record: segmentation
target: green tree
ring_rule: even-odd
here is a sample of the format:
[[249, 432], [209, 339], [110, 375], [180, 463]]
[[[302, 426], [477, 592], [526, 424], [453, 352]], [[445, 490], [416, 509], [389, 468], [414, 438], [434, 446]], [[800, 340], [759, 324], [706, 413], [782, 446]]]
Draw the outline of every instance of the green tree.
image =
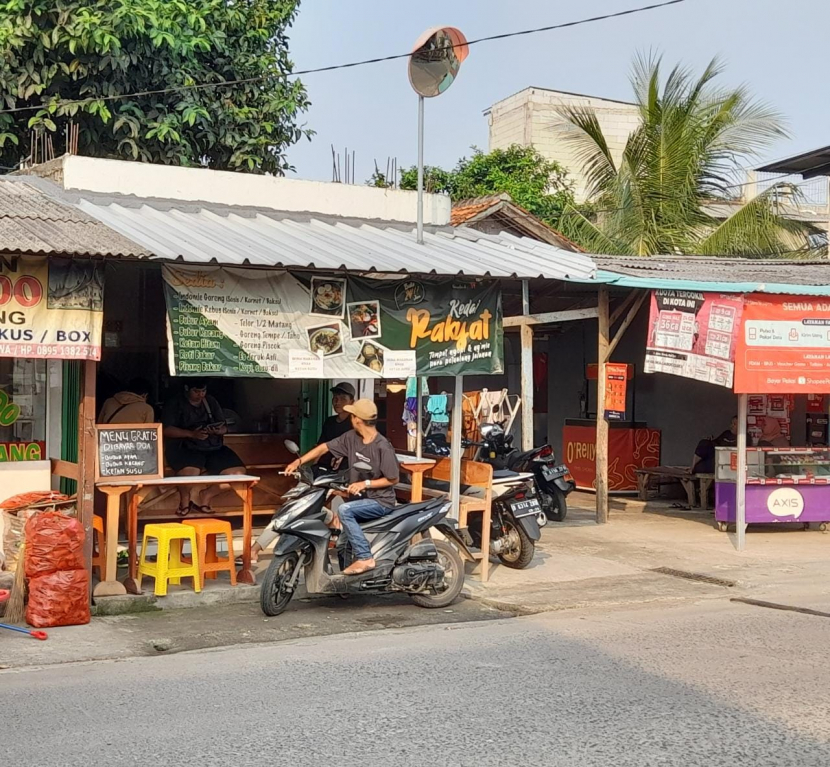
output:
[[[58, 133], [70, 119], [79, 126], [79, 153], [92, 156], [140, 160], [175, 165], [209, 164], [211, 168], [281, 173], [288, 167], [284, 150], [310, 132], [298, 126], [297, 119], [309, 104], [303, 83], [288, 78], [294, 64], [289, 60], [286, 33], [296, 15], [299, 0], [0, 0], [0, 164], [11, 167], [28, 149], [29, 130]], [[173, 92], [138, 95], [138, 93], [174, 88]], [[63, 150], [63, 138], [55, 137], [56, 151]], [[41, 105], [40, 110], [4, 111]], [[137, 95], [109, 100], [105, 98], [124, 94]]]
[[781, 215], [780, 204], [785, 188], [776, 185], [724, 218], [713, 215], [712, 206], [735, 198], [734, 179], [741, 166], [776, 139], [785, 135], [779, 115], [751, 97], [745, 88], [723, 89], [713, 82], [723, 69], [714, 59], [699, 78], [678, 65], [661, 84], [661, 59], [649, 57], [636, 59], [631, 80], [641, 120], [640, 126], [629, 136], [620, 160], [614, 158], [595, 112], [589, 108], [568, 108], [562, 113], [572, 128], [565, 134], [583, 168], [588, 187], [589, 203], [597, 214], [589, 216], [570, 205], [562, 219], [561, 230], [591, 252], [627, 255], [684, 254], [757, 256], [786, 253], [804, 247], [808, 227]]
[[[573, 204], [572, 186], [567, 177], [565, 170], [556, 162], [547, 160], [533, 147], [514, 145], [504, 149], [499, 149], [486, 153], [474, 147], [472, 157], [461, 159], [451, 172], [433, 167], [425, 167], [425, 188], [429, 191], [448, 193], [456, 201], [489, 195], [507, 193], [515, 202], [547, 223], [556, 226], [566, 206]], [[417, 169], [413, 167], [401, 172], [401, 189], [416, 189]]]

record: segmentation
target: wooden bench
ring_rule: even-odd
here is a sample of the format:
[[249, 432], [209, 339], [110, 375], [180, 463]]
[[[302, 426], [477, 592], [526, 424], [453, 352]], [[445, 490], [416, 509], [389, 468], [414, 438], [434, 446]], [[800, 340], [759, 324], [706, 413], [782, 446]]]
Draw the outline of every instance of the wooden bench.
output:
[[[490, 540], [493, 467], [489, 464], [464, 459], [461, 463], [461, 485], [481, 487], [484, 491], [483, 498], [461, 494], [458, 515], [459, 527], [467, 527], [469, 514], [481, 512], [482, 516], [482, 530], [481, 551], [473, 554], [475, 560], [480, 562], [480, 576], [482, 583], [489, 579], [489, 550]], [[449, 483], [451, 475], [451, 460], [447, 458], [439, 458], [431, 469], [425, 472], [426, 478]], [[441, 497], [449, 494], [447, 492], [424, 486], [422, 490], [423, 497]], [[403, 485], [398, 485], [399, 489], [408, 489]]]
[[[710, 490], [714, 481], [714, 474], [708, 473], [692, 473], [689, 467], [679, 466], [656, 466], [636, 469], [639, 500], [648, 501], [650, 490], [656, 486], [658, 492], [661, 485], [670, 484], [681, 484], [687, 496], [689, 508], [700, 507], [710, 508], [708, 500]], [[697, 490], [699, 490], [700, 504], [697, 500]]]

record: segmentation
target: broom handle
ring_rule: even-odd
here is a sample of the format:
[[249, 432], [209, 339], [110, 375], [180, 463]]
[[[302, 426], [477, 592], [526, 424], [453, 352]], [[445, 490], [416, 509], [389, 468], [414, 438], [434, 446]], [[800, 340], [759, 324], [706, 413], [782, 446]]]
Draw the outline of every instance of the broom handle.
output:
[[0, 623], [0, 629], [5, 629], [22, 633], [29, 635], [37, 639], [44, 640], [48, 637], [47, 633], [43, 631], [31, 630], [23, 628], [2, 623]]

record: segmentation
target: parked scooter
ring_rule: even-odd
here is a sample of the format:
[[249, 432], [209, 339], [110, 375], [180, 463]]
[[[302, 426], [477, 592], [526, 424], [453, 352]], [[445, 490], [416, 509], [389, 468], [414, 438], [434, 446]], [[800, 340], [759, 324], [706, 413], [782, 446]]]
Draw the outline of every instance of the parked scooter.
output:
[[[523, 569], [529, 566], [535, 554], [535, 543], [541, 536], [539, 517], [543, 516], [541, 504], [535, 494], [533, 473], [518, 472], [507, 469], [494, 469], [492, 485], [491, 523], [489, 550], [491, 554], [497, 556], [504, 565], [516, 569]], [[424, 450], [426, 454], [449, 457], [450, 447], [442, 435], [433, 435], [424, 442]], [[480, 549], [482, 541], [481, 516], [475, 515], [470, 520], [468, 529], [474, 545]], [[483, 494], [481, 488], [462, 486], [461, 491], [464, 495], [475, 496]], [[462, 440], [463, 447], [480, 446], [483, 444]]]
[[[302, 466], [298, 472], [299, 484], [283, 496], [289, 500], [276, 514], [257, 542], [265, 548], [279, 534], [272, 561], [262, 581], [260, 601], [262, 612], [275, 617], [286, 609], [297, 589], [300, 573], [304, 572], [306, 589], [313, 594], [335, 594], [403, 592], [409, 595], [415, 604], [427, 608], [443, 608], [455, 601], [463, 587], [465, 575], [461, 557], [450, 541], [472, 558], [455, 524], [447, 518], [451, 505], [447, 497], [396, 507], [389, 515], [360, 524], [371, 540], [372, 555], [378, 564], [374, 569], [359, 575], [347, 576], [334, 572], [329, 556], [329, 541], [336, 532], [325, 524], [326, 511], [324, 505], [331, 491], [345, 492], [348, 485], [348, 472], [321, 475], [315, 479], [309, 466]], [[426, 532], [434, 526], [448, 541], [425, 539], [413, 544], [412, 537]], [[300, 454], [296, 444], [287, 440], [286, 446], [293, 454]], [[357, 470], [369, 470], [369, 465], [357, 463]]]
[[495, 468], [506, 468], [518, 472], [529, 472], [533, 474], [537, 493], [543, 511], [548, 520], [563, 521], [567, 514], [567, 503], [566, 498], [575, 488], [575, 483], [566, 465], [557, 463], [554, 452], [550, 445], [536, 447], [529, 451], [521, 452], [512, 446], [512, 435], [506, 435], [503, 428], [497, 424], [484, 424], [480, 429], [483, 440], [480, 444], [480, 460], [492, 463]]

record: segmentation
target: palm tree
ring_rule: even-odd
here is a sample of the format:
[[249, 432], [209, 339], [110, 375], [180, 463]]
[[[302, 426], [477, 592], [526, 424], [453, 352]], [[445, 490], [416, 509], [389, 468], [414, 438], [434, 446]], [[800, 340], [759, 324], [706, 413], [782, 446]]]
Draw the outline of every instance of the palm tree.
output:
[[724, 218], [712, 215], [711, 205], [735, 199], [735, 176], [741, 165], [775, 140], [786, 135], [779, 114], [751, 98], [745, 88], [724, 89], [712, 84], [723, 68], [715, 58], [697, 80], [688, 69], [678, 66], [670, 72], [661, 90], [661, 59], [651, 57], [636, 59], [631, 80], [641, 119], [640, 126], [629, 136], [620, 161], [614, 159], [595, 113], [591, 108], [569, 108], [561, 111], [568, 128], [564, 138], [571, 143], [586, 175], [590, 205], [596, 213], [590, 218], [572, 206], [565, 211], [559, 227], [590, 252], [623, 255], [685, 254], [758, 256], [782, 254], [805, 249], [807, 225], [784, 217], [779, 211], [784, 187], [773, 186]]

